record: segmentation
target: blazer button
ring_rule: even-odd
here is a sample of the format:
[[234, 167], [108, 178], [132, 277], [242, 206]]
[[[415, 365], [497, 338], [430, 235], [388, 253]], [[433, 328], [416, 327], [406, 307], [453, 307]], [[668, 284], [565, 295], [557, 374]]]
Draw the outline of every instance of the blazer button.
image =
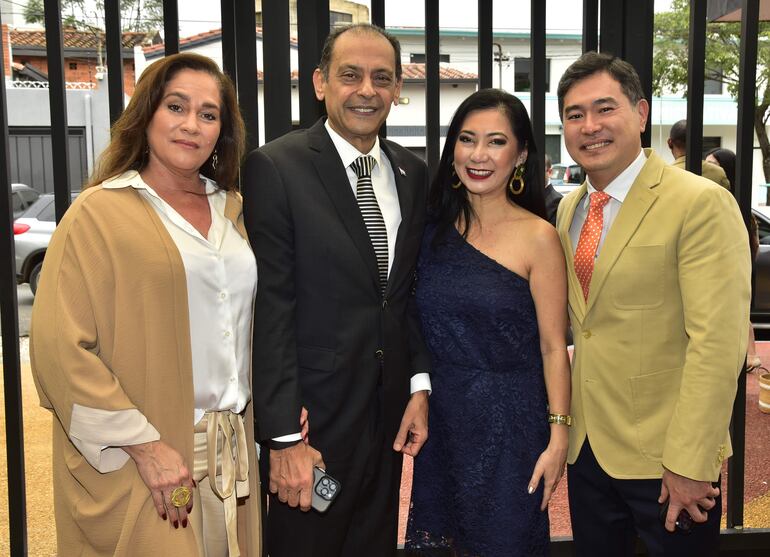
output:
[[589, 330], [587, 330], [583, 332], [583, 336], [585, 339], [589, 339], [592, 335], [591, 331]]
[[384, 353], [382, 349], [379, 349], [375, 351], [374, 355], [376, 359], [381, 360], [384, 358]]

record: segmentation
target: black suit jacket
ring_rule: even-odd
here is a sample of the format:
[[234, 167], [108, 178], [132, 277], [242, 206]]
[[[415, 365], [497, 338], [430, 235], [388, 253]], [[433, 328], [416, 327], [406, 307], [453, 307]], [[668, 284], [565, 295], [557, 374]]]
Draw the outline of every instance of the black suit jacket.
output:
[[243, 186], [245, 224], [257, 258], [259, 278], [255, 312], [253, 355], [253, 397], [259, 439], [268, 439], [299, 431], [298, 420], [302, 404], [309, 409], [312, 443], [328, 459], [342, 458], [352, 450], [378, 398], [381, 384], [385, 435], [394, 438], [410, 394], [410, 375], [429, 371], [429, 357], [422, 339], [411, 296], [416, 261], [424, 225], [428, 171], [423, 161], [402, 147], [385, 140], [379, 144], [393, 167], [402, 218], [385, 296], [380, 293], [376, 257], [341, 159], [320, 119], [311, 129], [292, 132], [251, 153], [245, 164]]
[[546, 213], [547, 219], [552, 225], [556, 226], [556, 216], [558, 207], [563, 197], [559, 192], [555, 190], [553, 184], [549, 183], [545, 188], [545, 197]]

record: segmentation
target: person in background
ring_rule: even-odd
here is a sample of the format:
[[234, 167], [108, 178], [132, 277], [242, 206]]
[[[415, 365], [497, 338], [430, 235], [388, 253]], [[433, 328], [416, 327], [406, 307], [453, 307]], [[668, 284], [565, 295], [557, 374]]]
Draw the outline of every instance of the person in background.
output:
[[257, 268], [243, 225], [237, 179], [244, 146], [244, 129], [233, 85], [212, 60], [195, 54], [174, 54], [146, 68], [125, 111], [112, 128], [112, 138], [94, 175], [62, 219], [50, 241], [33, 310], [31, 330], [32, 370], [42, 406], [53, 411], [53, 490], [59, 555], [127, 556], [174, 555], [210, 557], [261, 556], [259, 487], [253, 430], [250, 365], [252, 309], [257, 283]]
[[[675, 159], [672, 165], [678, 168], [686, 169], [686, 146], [687, 120], [680, 120], [672, 126], [667, 143], [670, 150]], [[725, 171], [717, 165], [705, 159], [702, 164], [701, 176], [714, 182], [731, 191], [731, 182], [727, 177]]]
[[413, 491], [406, 538], [406, 549], [450, 548], [452, 555], [469, 555], [534, 557], [548, 555], [549, 539], [547, 504], [562, 475], [566, 458], [570, 399], [570, 368], [564, 333], [566, 328], [566, 275], [564, 258], [555, 229], [544, 220], [543, 177], [529, 116], [519, 99], [499, 89], [484, 89], [471, 95], [459, 106], [451, 122], [440, 164], [429, 193], [429, 218], [418, 264], [416, 298], [424, 333], [432, 357], [431, 436], [414, 464]]
[[[730, 191], [735, 193], [735, 180], [736, 156], [734, 152], [728, 149], [722, 148], [716, 148], [709, 152], [706, 157], [706, 161], [712, 164], [720, 166], [725, 172], [730, 184]], [[748, 223], [749, 242], [752, 261], [752, 296], [753, 298], [755, 275], [754, 263], [756, 260], [759, 249], [759, 241], [758, 224], [756, 219], [752, 213]], [[754, 329], [750, 323], [749, 328], [749, 337], [747, 359], [747, 371], [751, 371], [756, 370], [762, 367], [762, 362], [757, 352]]]
[[563, 73], [557, 92], [566, 148], [573, 159], [586, 170], [586, 182], [562, 200], [557, 218], [557, 228], [568, 264], [570, 320], [575, 340], [572, 377], [572, 417], [568, 460], [569, 500], [576, 554], [580, 557], [634, 556], [637, 536], [642, 538], [650, 556], [697, 557], [717, 555], [721, 512], [720, 469], [732, 452], [728, 432], [737, 383], [745, 359], [750, 291], [750, 257], [743, 220], [732, 195], [714, 182], [667, 164], [651, 149], [642, 149], [641, 135], [647, 124], [649, 108], [637, 73], [630, 64], [608, 54], [587, 52]]
[[554, 227], [556, 223], [556, 216], [559, 204], [563, 196], [556, 190], [551, 182], [552, 162], [551, 156], [547, 152], [544, 156], [545, 166], [545, 198], [546, 218]]
[[[254, 394], [260, 438], [268, 444], [270, 504], [267, 520], [267, 548], [271, 557], [358, 556], [392, 556], [396, 553], [399, 494], [403, 454], [416, 456], [428, 436], [429, 359], [410, 300], [418, 249], [424, 226], [427, 171], [425, 163], [405, 148], [377, 136], [392, 106], [398, 103], [402, 80], [400, 45], [394, 37], [374, 25], [360, 24], [337, 29], [327, 37], [313, 81], [317, 98], [324, 102], [328, 116], [308, 129], [290, 133], [251, 153], [244, 166], [244, 208], [247, 226], [260, 268], [260, 289], [256, 299], [254, 341]], [[310, 512], [315, 464], [341, 483], [341, 492], [324, 514]], [[301, 406], [307, 406], [312, 430], [312, 444], [301, 443], [297, 424]]]

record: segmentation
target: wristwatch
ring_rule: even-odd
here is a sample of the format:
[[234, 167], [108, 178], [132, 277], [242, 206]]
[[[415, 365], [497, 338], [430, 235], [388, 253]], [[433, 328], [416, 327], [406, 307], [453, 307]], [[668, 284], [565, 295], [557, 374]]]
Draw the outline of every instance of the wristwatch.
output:
[[568, 427], [572, 425], [572, 418], [570, 415], [554, 414], [548, 413], [548, 423], [554, 423], [560, 425], [564, 425], [568, 426]]

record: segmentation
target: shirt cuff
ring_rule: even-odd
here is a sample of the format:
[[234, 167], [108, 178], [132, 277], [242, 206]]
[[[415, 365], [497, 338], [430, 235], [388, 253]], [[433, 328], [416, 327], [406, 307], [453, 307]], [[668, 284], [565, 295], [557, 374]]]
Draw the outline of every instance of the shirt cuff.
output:
[[272, 450], [281, 450], [295, 445], [301, 442], [302, 438], [301, 433], [295, 433], [276, 437], [268, 441], [267, 446]]
[[97, 409], [73, 404], [69, 434], [70, 439], [86, 460], [100, 473], [108, 473], [119, 469], [131, 458], [121, 447], [159, 440], [161, 436], [138, 409], [112, 410]]
[[428, 395], [430, 395], [432, 391], [430, 377], [429, 373], [424, 372], [422, 373], [417, 373], [412, 376], [410, 382], [410, 395], [420, 391], [428, 391]]

